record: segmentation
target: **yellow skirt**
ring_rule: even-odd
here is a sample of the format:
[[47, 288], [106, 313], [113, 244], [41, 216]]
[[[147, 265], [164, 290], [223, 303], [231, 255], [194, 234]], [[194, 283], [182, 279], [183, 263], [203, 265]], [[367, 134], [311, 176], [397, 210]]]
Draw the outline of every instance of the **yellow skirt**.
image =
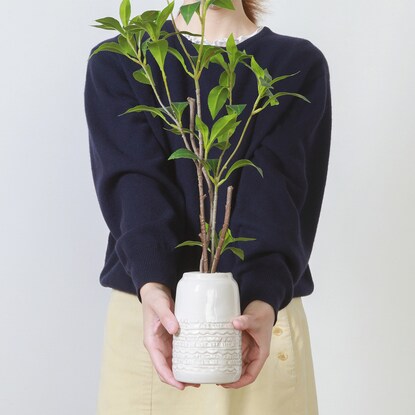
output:
[[135, 295], [112, 289], [106, 323], [98, 398], [98, 415], [275, 415], [318, 415], [316, 390], [308, 325], [301, 297], [296, 297], [283, 309], [278, 312], [278, 319], [273, 330], [270, 355], [254, 383], [239, 389], [228, 389], [212, 384], [202, 384], [199, 388], [187, 387], [182, 391], [160, 381], [142, 341], [142, 305]]

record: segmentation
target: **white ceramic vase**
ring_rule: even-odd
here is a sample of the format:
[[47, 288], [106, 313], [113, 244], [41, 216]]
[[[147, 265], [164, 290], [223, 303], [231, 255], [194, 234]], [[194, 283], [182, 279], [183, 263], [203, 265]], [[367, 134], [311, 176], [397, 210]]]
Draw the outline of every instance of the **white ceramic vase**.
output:
[[173, 336], [173, 350], [172, 365], [174, 377], [179, 381], [189, 383], [211, 383], [220, 384], [231, 383], [240, 379], [242, 367], [241, 332], [233, 327], [232, 320], [240, 314], [240, 303], [238, 285], [231, 272], [205, 273], [194, 271], [184, 273], [177, 286], [175, 304], [175, 314], [180, 326], [179, 333]]

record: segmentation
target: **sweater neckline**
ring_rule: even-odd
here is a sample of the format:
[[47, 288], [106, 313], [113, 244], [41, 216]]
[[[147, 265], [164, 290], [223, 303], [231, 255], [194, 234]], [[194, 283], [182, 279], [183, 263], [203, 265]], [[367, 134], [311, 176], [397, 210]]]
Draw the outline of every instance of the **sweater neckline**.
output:
[[[263, 26], [258, 26], [256, 30], [251, 33], [238, 36], [238, 37], [234, 38], [235, 43], [237, 44], [241, 43], [244, 40], [248, 38], [253, 36], [261, 30], [262, 30]], [[214, 40], [215, 41], [208, 41], [204, 38], [204, 42], [206, 45], [215, 46], [225, 46], [226, 48], [226, 44], [228, 39], [227, 37], [222, 37], [222, 38]], [[194, 43], [198, 43], [199, 44], [201, 43], [201, 39], [199, 36], [195, 36], [183, 33], [184, 37], [185, 36]]]
[[[235, 43], [237, 47], [244, 47], [259, 40], [264, 37], [268, 33], [272, 30], [267, 26], [263, 25], [258, 28], [256, 32], [252, 35], [248, 35], [249, 37], [243, 39], [239, 43]], [[179, 33], [179, 35], [185, 44], [189, 44], [194, 45], [195, 43], [183, 34]], [[168, 25], [168, 29], [171, 33], [175, 31], [171, 18], [165, 21]], [[220, 47], [226, 49], [226, 45], [214, 45]], [[209, 45], [208, 43], [204, 45]]]

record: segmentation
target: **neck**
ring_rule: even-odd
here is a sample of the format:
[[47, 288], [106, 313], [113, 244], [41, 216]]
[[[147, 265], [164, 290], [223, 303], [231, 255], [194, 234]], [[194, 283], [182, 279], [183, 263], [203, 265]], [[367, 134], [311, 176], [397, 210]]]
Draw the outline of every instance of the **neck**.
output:
[[[233, 33], [234, 38], [244, 35], [248, 35], [255, 31], [257, 28], [256, 24], [249, 20], [244, 11], [242, 3], [242, 0], [233, 0], [233, 3], [235, 10], [231, 10], [215, 6], [207, 9], [205, 23], [205, 38], [209, 43], [222, 38], [229, 37], [230, 33]], [[179, 14], [173, 19], [179, 31], [187, 31], [201, 35], [202, 31], [201, 23], [198, 15], [195, 12], [188, 25], [181, 14]], [[183, 0], [183, 6], [194, 2], [194, 0]], [[201, 8], [199, 13], [202, 13]]]

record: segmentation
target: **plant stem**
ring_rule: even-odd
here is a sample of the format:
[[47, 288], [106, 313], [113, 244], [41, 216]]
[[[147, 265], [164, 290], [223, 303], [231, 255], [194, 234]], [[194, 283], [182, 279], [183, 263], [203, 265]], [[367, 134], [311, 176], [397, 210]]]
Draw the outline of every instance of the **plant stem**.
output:
[[212, 266], [211, 273], [216, 272], [217, 265], [220, 257], [222, 248], [229, 225], [231, 209], [231, 205], [233, 186], [228, 186], [227, 191], [227, 195], [225, 209], [225, 216], [223, 226], [221, 230], [217, 249], [216, 250]]
[[215, 233], [216, 223], [217, 207], [218, 191], [218, 187], [216, 183], [214, 186], [214, 193], [212, 211], [212, 217], [210, 231], [211, 229], [211, 256], [212, 260], [211, 264], [213, 264], [213, 258], [215, 254]]
[[[204, 157], [203, 150], [204, 150], [202, 132], [200, 131], [198, 136], [199, 142], [199, 148], [197, 149], [195, 144], [193, 131], [194, 127], [194, 99], [189, 97], [188, 101], [190, 105], [190, 121], [191, 129], [190, 140], [194, 153], [197, 154], [200, 160], [194, 160], [196, 165], [198, 182], [200, 216], [199, 214], [200, 226], [200, 231], [199, 236], [202, 243], [202, 255], [200, 263], [200, 272], [209, 272], [208, 253], [207, 247], [211, 239], [211, 265], [213, 262], [217, 205], [218, 191], [218, 187], [215, 183], [214, 189], [204, 166], [201, 161]], [[179, 34], [176, 35], [194, 70], [194, 79], [196, 99], [197, 113], [200, 119], [202, 119], [202, 112], [199, 79], [203, 70], [200, 66], [200, 62], [203, 50], [204, 43], [205, 19], [207, 9], [205, 0], [201, 0], [200, 9], [202, 10], [200, 19], [202, 30], [200, 47], [195, 67], [185, 47]], [[204, 194], [203, 179], [203, 175], [208, 186], [210, 208], [209, 229], [211, 230], [210, 237], [206, 232], [205, 224], [206, 222], [205, 216], [204, 201], [206, 194]], [[172, 22], [176, 32], [178, 32], [172, 15]]]
[[[190, 55], [185, 47], [181, 38], [180, 34], [177, 33], [176, 36], [183, 49], [183, 50], [189, 61], [194, 72], [195, 68], [194, 64], [190, 56]], [[176, 33], [178, 30], [173, 17], [174, 17], [172, 12], [171, 15], [171, 20]], [[170, 4], [170, 1], [167, 0], [167, 3]]]
[[[200, 225], [201, 229], [200, 236], [202, 244], [202, 266], [203, 272], [209, 272], [208, 253], [207, 248], [209, 241], [209, 239], [206, 233], [205, 223], [206, 223], [205, 217], [204, 200], [206, 196], [204, 193], [202, 172], [204, 168], [199, 160], [198, 160], [197, 170], [200, 205]], [[197, 112], [200, 119], [202, 119], [202, 114], [199, 79], [203, 69], [199, 71], [200, 61], [203, 49], [203, 43], [205, 26], [204, 19], [207, 10], [205, 6], [204, 0], [201, 0], [202, 17], [201, 22], [202, 30], [201, 43], [196, 64], [194, 81], [195, 85]], [[199, 156], [200, 160], [203, 160], [203, 137], [201, 136], [202, 132], [200, 132], [199, 143]], [[203, 173], [209, 185], [210, 181], [208, 179], [206, 171], [203, 171]], [[212, 202], [211, 197], [212, 195], [210, 187], [209, 192], [210, 206]], [[210, 223], [209, 228], [213, 225]], [[210, 222], [213, 220], [210, 217]]]

